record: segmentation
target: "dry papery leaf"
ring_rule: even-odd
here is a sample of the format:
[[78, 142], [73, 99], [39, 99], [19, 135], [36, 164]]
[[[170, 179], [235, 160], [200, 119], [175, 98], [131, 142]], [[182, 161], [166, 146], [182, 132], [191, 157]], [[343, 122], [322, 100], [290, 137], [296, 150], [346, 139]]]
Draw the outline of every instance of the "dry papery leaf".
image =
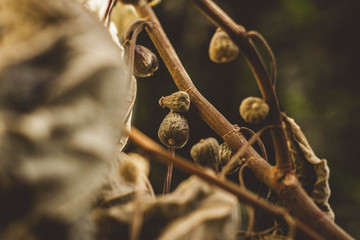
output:
[[112, 160], [125, 112], [123, 108], [125, 100], [127, 81], [121, 51], [111, 38], [106, 28], [80, 4], [73, 0], [26, 0], [2, 0], [0, 4], [0, 152], [0, 239], [91, 239], [86, 229], [85, 218], [107, 172], [108, 161]]
[[300, 128], [293, 119], [283, 114], [284, 123], [283, 121], [289, 148], [294, 166], [296, 175], [305, 190], [322, 211], [323, 211], [328, 215], [330, 219], [334, 220], [334, 214], [328, 202], [330, 194], [329, 179], [329, 169], [326, 159], [320, 159], [316, 156], [303, 133], [301, 132]]
[[[144, 239], [148, 240], [155, 239], [170, 240], [189, 239], [220, 240], [235, 239], [238, 226], [238, 203], [236, 197], [216, 187], [205, 182], [194, 176], [193, 176], [179, 184], [175, 191], [165, 196], [161, 196], [155, 199], [144, 198], [141, 204], [141, 211], [143, 215], [143, 224], [139, 239]], [[134, 208], [134, 202], [116, 206], [106, 209], [99, 209], [94, 212], [94, 216], [97, 232], [97, 239], [111, 240], [114, 239], [128, 239], [129, 235], [129, 224], [132, 219]]]

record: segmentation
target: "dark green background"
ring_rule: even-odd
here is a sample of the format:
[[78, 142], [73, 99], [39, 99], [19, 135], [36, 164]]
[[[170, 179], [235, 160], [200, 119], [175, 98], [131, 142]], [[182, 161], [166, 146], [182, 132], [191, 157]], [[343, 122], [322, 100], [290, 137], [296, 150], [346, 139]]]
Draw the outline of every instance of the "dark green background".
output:
[[[360, 98], [359, 94], [360, 68], [360, 2], [356, 0], [339, 1], [331, 0], [284, 0], [278, 1], [261, 0], [227, 0], [217, 2], [237, 23], [241, 24], [248, 30], [257, 30], [267, 39], [275, 54], [278, 66], [277, 91], [282, 110], [295, 119], [302, 128], [317, 155], [328, 160], [331, 172], [330, 184], [332, 191], [330, 202], [336, 216], [336, 222], [355, 238], [360, 238], [360, 178], [359, 174], [360, 136]], [[161, 4], [154, 8], [168, 36], [194, 83], [202, 94], [232, 123], [247, 126], [239, 115], [238, 108], [242, 99], [248, 96], [260, 96], [255, 80], [243, 56], [239, 56], [234, 62], [226, 64], [215, 64], [208, 59], [208, 45], [216, 27], [196, 10], [188, 0], [164, 0]], [[161, 60], [159, 69], [152, 78], [138, 79], [138, 93], [133, 124], [157, 141], [157, 128], [168, 111], [157, 104], [159, 97], [169, 95], [177, 89]], [[190, 139], [185, 148], [177, 152], [188, 158], [190, 147], [201, 139], [211, 136], [221, 140], [191, 109], [186, 115], [190, 126]], [[151, 180], [157, 192], [161, 192], [165, 171], [165, 165], [154, 162], [151, 171]], [[155, 51], [154, 47], [144, 32], [140, 37], [140, 42]], [[176, 170], [173, 188], [181, 179], [188, 176]], [[269, 135], [264, 135], [270, 157], [272, 156]], [[260, 52], [264, 50], [259, 46]]]

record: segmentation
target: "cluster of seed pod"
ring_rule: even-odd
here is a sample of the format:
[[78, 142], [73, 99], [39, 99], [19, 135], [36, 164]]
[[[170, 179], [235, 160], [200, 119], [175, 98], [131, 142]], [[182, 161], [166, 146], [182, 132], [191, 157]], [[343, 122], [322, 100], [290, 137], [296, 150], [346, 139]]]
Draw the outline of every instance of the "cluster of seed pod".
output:
[[196, 144], [192, 147], [190, 153], [192, 158], [196, 164], [203, 166], [209, 167], [218, 173], [222, 167], [226, 165], [226, 163], [230, 160], [232, 153], [231, 149], [229, 147], [226, 143], [219, 145], [217, 139], [210, 137], [206, 139], [202, 139]]
[[159, 104], [163, 107], [168, 107], [170, 110], [169, 114], [164, 118], [160, 125], [158, 132], [158, 136], [160, 140], [165, 146], [175, 148], [180, 148], [184, 146], [187, 142], [189, 137], [189, 126], [187, 120], [180, 114], [189, 110], [190, 103], [190, 99], [187, 93], [182, 91], [180, 91], [167, 96], [163, 97], [159, 100]]

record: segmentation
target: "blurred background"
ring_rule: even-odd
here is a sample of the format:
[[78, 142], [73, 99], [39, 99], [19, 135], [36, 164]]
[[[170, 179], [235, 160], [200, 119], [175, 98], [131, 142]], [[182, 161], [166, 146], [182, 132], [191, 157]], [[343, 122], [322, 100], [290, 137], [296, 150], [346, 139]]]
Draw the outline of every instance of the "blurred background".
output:
[[[333, 0], [237, 0], [215, 1], [238, 23], [242, 25], [248, 30], [256, 30], [264, 36], [272, 48], [276, 57], [278, 69], [277, 91], [282, 110], [295, 119], [307, 137], [318, 157], [327, 159], [330, 169], [330, 185], [332, 192], [330, 203], [335, 213], [335, 221], [355, 238], [360, 238], [360, 163], [360, 83], [360, 1], [356, 0], [337, 1]], [[210, 61], [208, 55], [208, 46], [216, 27], [210, 22], [187, 0], [163, 0], [161, 4], [154, 8], [164, 29], [198, 90], [232, 123], [258, 130], [244, 122], [239, 115], [238, 108], [243, 98], [250, 96], [260, 96], [255, 80], [242, 54], [233, 62], [225, 64], [216, 64]], [[159, 69], [151, 78], [138, 79], [138, 93], [133, 124], [158, 142], [157, 132], [158, 127], [168, 111], [158, 106], [158, 100], [162, 97], [178, 91], [161, 59]], [[222, 140], [195, 114], [192, 108], [185, 114], [190, 126], [190, 138], [186, 146], [176, 152], [190, 159], [189, 151], [201, 138], [214, 137], [222, 144]], [[150, 178], [157, 193], [162, 192], [166, 166], [156, 162], [152, 162]], [[138, 42], [156, 52], [153, 45], [145, 33], [142, 33]], [[187, 175], [175, 169], [172, 189]], [[265, 134], [264, 140], [271, 159], [272, 156], [270, 137]], [[260, 43], [256, 42], [260, 52], [265, 52]], [[263, 55], [268, 64], [267, 54]]]

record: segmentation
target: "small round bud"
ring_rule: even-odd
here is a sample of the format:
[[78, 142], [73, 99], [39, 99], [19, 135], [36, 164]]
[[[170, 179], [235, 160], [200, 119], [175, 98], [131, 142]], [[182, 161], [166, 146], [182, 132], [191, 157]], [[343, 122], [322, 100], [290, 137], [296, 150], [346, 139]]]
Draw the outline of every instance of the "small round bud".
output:
[[238, 46], [234, 43], [225, 31], [224, 31], [220, 28], [218, 28], [212, 38], [210, 43], [209, 50], [209, 56], [212, 61], [216, 63], [224, 63], [229, 62], [233, 60], [238, 56], [239, 50]]
[[135, 46], [134, 67], [134, 72], [135, 76], [140, 77], [147, 77], [153, 75], [153, 74], [158, 68], [158, 60], [156, 56], [152, 51], [145, 47], [141, 45], [137, 45]]
[[245, 99], [244, 99], [241, 104], [239, 109], [240, 113], [240, 114], [245, 121], [252, 124], [258, 124], [262, 122], [266, 119], [269, 112], [269, 107], [265, 101], [261, 98], [255, 97], [249, 97]]
[[165, 146], [169, 147], [180, 148], [184, 146], [188, 140], [189, 136], [189, 126], [187, 121], [184, 117], [179, 114], [174, 112], [170, 112], [163, 120], [160, 125], [158, 132], [158, 136], [160, 140]]
[[216, 171], [220, 170], [219, 169], [219, 145], [216, 139], [211, 137], [206, 139], [201, 139], [199, 143], [195, 144], [191, 149], [190, 153], [192, 158], [193, 158], [194, 162], [200, 165], [209, 167]]
[[224, 143], [220, 144], [219, 147], [219, 158], [221, 166], [225, 166], [228, 162], [230, 159], [232, 155], [232, 152], [230, 148], [225, 141]]
[[119, 167], [119, 172], [120, 174], [126, 181], [131, 182], [136, 182], [141, 174], [143, 174], [146, 176], [150, 175], [149, 174], [149, 164], [147, 160], [142, 156], [138, 154], [134, 153], [130, 153], [128, 154], [129, 158], [124, 161]]
[[179, 113], [186, 112], [187, 112], [190, 106], [190, 98], [188, 94], [186, 92], [182, 91], [179, 91], [165, 97], [162, 97], [159, 101], [160, 106], [164, 107], [168, 107], [171, 111]]

